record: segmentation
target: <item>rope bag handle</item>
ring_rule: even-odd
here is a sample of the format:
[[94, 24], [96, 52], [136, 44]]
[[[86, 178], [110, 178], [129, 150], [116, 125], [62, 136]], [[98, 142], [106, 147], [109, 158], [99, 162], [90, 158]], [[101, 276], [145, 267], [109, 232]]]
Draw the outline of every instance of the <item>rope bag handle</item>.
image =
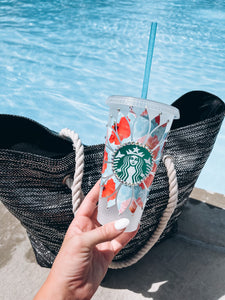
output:
[[165, 165], [167, 170], [167, 173], [169, 181], [169, 198], [167, 206], [164, 211], [161, 217], [158, 225], [156, 229], [153, 234], [143, 247], [132, 257], [129, 259], [121, 261], [123, 262], [118, 261], [114, 261], [110, 264], [110, 268], [115, 269], [119, 269], [127, 267], [132, 265], [139, 261], [156, 243], [159, 239], [161, 235], [166, 227], [170, 218], [174, 211], [176, 207], [178, 198], [178, 187], [175, 166], [174, 168], [173, 158], [170, 156], [164, 156], [163, 159]]
[[74, 216], [81, 203], [82, 202], [84, 197], [81, 188], [82, 181], [84, 168], [84, 148], [79, 138], [78, 134], [69, 129], [65, 128], [60, 131], [60, 136], [68, 137], [72, 140], [73, 144], [73, 148], [75, 151], [75, 170], [74, 177], [72, 180], [69, 176], [65, 177], [63, 182], [72, 190], [72, 203]]
[[[119, 269], [133, 265], [137, 262], [156, 244], [167, 225], [167, 224], [177, 205], [178, 197], [178, 186], [176, 172], [174, 165], [172, 156], [164, 156], [163, 161], [167, 170], [167, 173], [169, 181], [169, 198], [167, 206], [164, 211], [161, 217], [158, 225], [156, 229], [153, 234], [142, 249], [140, 249], [132, 258], [125, 260], [121, 261], [113, 261], [109, 267], [113, 269]], [[72, 190], [72, 198], [73, 212], [75, 216], [76, 212], [84, 198], [81, 188], [84, 166], [84, 148], [79, 138], [78, 134], [66, 128], [61, 130], [60, 135], [66, 137], [68, 137], [72, 140], [74, 149], [76, 154], [75, 157], [75, 168], [74, 179], [71, 179], [69, 176], [64, 179], [64, 183]]]

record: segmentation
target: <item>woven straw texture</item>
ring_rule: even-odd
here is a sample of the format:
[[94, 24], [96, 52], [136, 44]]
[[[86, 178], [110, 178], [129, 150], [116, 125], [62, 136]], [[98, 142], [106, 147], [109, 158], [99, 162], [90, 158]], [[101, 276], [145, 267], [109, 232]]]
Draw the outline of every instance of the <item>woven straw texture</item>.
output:
[[[37, 261], [41, 266], [51, 267], [60, 247], [67, 229], [73, 217], [71, 198], [71, 190], [63, 183], [63, 179], [69, 175], [73, 178], [75, 157], [71, 141], [65, 139], [52, 132], [37, 123], [25, 118], [6, 115], [0, 115], [0, 123], [7, 129], [1, 138], [0, 163], [0, 199], [10, 212], [17, 217], [25, 228], [35, 253]], [[170, 236], [176, 229], [177, 220], [182, 211], [183, 206], [188, 198], [201, 171], [212, 149], [224, 116], [224, 111], [214, 116], [196, 123], [171, 130], [163, 155], [173, 155], [177, 174], [179, 190], [178, 205], [160, 239]], [[154, 180], [143, 215], [139, 232], [136, 236], [114, 259], [118, 261], [129, 258], [144, 246], [153, 233], [166, 206], [169, 198], [168, 181], [165, 167], [161, 161]], [[82, 189], [85, 196], [101, 175], [104, 145], [84, 146], [85, 163]]]

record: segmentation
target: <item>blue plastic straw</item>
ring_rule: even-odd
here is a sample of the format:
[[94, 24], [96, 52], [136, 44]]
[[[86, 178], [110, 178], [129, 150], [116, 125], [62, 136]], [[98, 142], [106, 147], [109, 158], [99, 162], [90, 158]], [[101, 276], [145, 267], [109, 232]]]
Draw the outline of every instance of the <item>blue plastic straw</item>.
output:
[[156, 22], [152, 22], [151, 24], [151, 28], [150, 32], [148, 48], [146, 61], [144, 77], [143, 83], [142, 92], [141, 98], [146, 99], [147, 99], [148, 87], [150, 75], [151, 66], [153, 54], [154, 47], [156, 34], [157, 24]]

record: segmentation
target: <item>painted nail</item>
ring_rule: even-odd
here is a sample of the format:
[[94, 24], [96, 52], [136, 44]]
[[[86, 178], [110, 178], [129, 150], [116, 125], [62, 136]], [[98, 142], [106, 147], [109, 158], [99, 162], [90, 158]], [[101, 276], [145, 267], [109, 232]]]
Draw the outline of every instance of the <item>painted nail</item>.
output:
[[117, 231], [118, 230], [122, 230], [126, 228], [129, 224], [130, 223], [129, 219], [125, 218], [121, 218], [123, 219], [120, 219], [116, 221], [115, 221], [114, 225]]

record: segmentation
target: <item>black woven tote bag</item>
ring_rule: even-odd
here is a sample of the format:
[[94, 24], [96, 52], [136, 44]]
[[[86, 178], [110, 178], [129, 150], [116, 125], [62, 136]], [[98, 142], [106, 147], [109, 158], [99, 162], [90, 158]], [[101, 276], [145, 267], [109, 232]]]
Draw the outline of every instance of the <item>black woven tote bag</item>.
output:
[[[45, 267], [51, 267], [62, 243], [66, 231], [74, 216], [72, 210], [71, 191], [65, 184], [65, 178], [73, 177], [75, 166], [75, 154], [73, 150], [71, 141], [62, 137], [39, 124], [26, 118], [9, 115], [0, 115], [0, 124], [3, 129], [0, 134], [0, 199], [12, 214], [18, 218], [26, 230], [35, 254], [38, 264]], [[172, 104], [180, 110], [181, 119], [175, 121], [169, 135], [164, 154], [173, 156], [177, 174], [179, 190], [177, 206], [159, 240], [166, 238], [176, 231], [177, 220], [212, 149], [224, 117], [225, 108], [224, 104], [217, 96], [201, 91], [194, 91], [184, 95]], [[139, 232], [131, 242], [115, 257], [114, 261], [122, 262], [131, 258], [143, 247], [152, 236], [167, 205], [169, 196], [167, 172], [162, 161], [158, 167], [156, 175], [144, 211]], [[102, 165], [104, 145], [94, 145], [92, 146], [84, 146], [84, 173], [82, 185], [82, 190], [85, 195], [100, 177]]]

